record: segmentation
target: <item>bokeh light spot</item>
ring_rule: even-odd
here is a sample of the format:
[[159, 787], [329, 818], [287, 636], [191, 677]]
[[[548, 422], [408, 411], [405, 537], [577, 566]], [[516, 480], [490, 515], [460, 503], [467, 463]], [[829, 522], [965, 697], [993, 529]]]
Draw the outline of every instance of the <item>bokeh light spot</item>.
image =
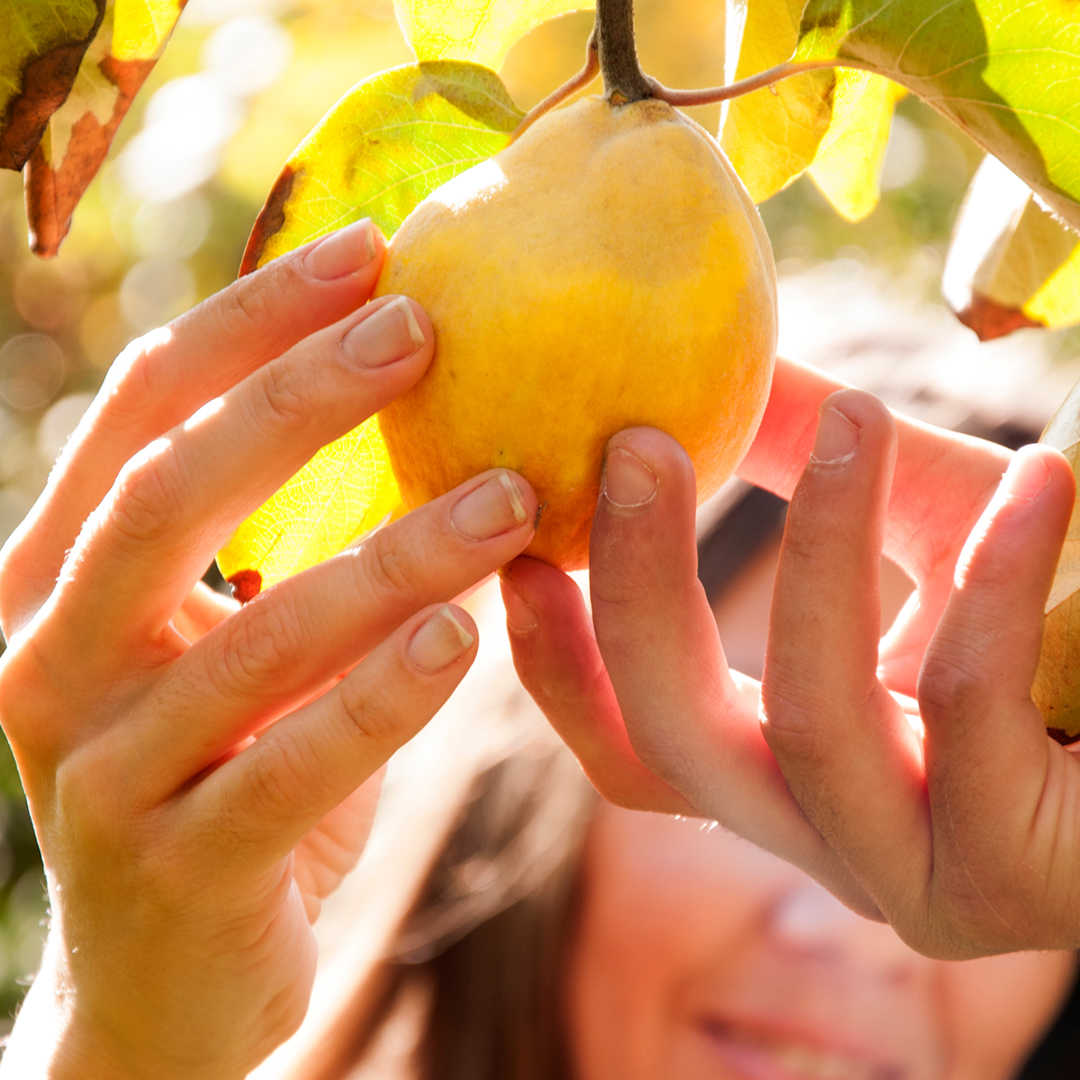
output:
[[66, 372], [66, 363], [64, 353], [59, 344], [50, 336], [40, 333], [29, 333], [13, 336], [0, 349], [0, 399], [12, 409], [22, 412], [43, 409], [53, 400], [62, 387]]
[[195, 278], [191, 270], [183, 260], [163, 256], [144, 259], [135, 264], [125, 276], [120, 289], [120, 307], [133, 334], [140, 334], [167, 322], [194, 304], [197, 298]]

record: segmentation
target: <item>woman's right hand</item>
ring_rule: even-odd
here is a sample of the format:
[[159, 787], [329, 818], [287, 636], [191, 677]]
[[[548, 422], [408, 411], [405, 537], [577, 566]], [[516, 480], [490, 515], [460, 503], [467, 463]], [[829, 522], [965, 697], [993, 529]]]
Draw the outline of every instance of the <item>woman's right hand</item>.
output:
[[49, 879], [51, 921], [43, 966], [22, 1010], [0, 1072], [10, 1077], [241, 1077], [296, 1028], [307, 1007], [316, 956], [310, 928], [320, 902], [358, 858], [372, 814], [372, 775], [441, 707], [475, 654], [476, 625], [450, 601], [522, 551], [532, 537], [536, 498], [521, 477], [499, 470], [483, 475], [378, 532], [365, 543], [238, 606], [201, 586], [200, 574], [236, 526], [322, 445], [343, 434], [418, 381], [434, 352], [431, 328], [419, 306], [389, 297], [366, 305], [380, 269], [383, 243], [369, 223], [358, 223], [281, 259], [236, 283], [125, 352], [68, 445], [36, 506], [0, 555], [0, 620], [9, 645], [0, 665], [0, 719], [15, 753]]

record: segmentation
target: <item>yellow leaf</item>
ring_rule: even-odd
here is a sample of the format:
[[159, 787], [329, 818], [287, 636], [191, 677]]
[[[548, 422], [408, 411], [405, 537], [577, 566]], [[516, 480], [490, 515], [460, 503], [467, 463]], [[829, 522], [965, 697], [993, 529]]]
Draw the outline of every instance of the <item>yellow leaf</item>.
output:
[[[832, 92], [836, 74], [828, 70], [800, 74], [731, 101], [721, 136], [722, 146], [755, 202], [764, 201], [800, 175], [814, 159], [832, 117]], [[803, 0], [750, 0], [736, 72], [736, 79], [747, 77], [789, 60], [797, 42]]]
[[945, 270], [943, 289], [951, 309], [985, 341], [1023, 327], [1042, 326], [1056, 328], [1080, 323], [1080, 236], [1042, 207], [1026, 184], [993, 157], [987, 156], [973, 178], [956, 223]]
[[904, 88], [884, 77], [856, 69], [839, 69], [837, 73], [831, 124], [820, 145], [809, 172], [813, 181], [841, 216], [852, 222], [860, 221], [871, 213], [879, 201], [881, 168], [885, 157], [895, 106], [906, 92]]
[[115, 0], [112, 31], [112, 55], [118, 60], [126, 61], [151, 59], [157, 56], [167, 40], [183, 7], [181, 0]]
[[[400, 497], [375, 416], [324, 448], [240, 526], [216, 558], [225, 580], [234, 581], [240, 598], [246, 598], [341, 551], [359, 537], [400, 512]], [[238, 575], [257, 573], [258, 581], [247, 584]]]
[[[245, 273], [350, 221], [370, 216], [389, 237], [411, 210], [441, 184], [503, 148], [522, 117], [495, 72], [474, 64], [455, 61], [433, 61], [390, 69], [361, 82], [335, 104], [290, 156], [253, 228], [241, 269]], [[242, 600], [330, 557], [401, 511], [401, 496], [375, 416], [325, 448], [244, 521], [218, 554], [219, 569]]]
[[453, 5], [441, 0], [394, 0], [398, 21], [419, 61], [446, 59], [468, 60], [497, 70], [501, 66], [511, 46], [528, 32], [545, 21], [575, 11], [592, 9], [594, 5], [586, 0], [458, 0]]
[[[1024, 310], [1032, 319], [1050, 328], [1060, 328], [1080, 323], [1080, 236], [1073, 234], [1074, 245], [1071, 253], [1062, 265], [1048, 277], [1042, 285], [1025, 305]], [[1040, 215], [1049, 218], [1040, 208]], [[1058, 229], [1065, 231], [1059, 224]]]

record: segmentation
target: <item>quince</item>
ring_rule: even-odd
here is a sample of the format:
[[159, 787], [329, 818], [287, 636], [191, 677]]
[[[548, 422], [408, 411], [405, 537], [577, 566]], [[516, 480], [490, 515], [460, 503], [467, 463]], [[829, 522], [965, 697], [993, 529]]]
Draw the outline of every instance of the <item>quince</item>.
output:
[[533, 484], [543, 510], [529, 553], [567, 570], [585, 566], [606, 441], [625, 426], [654, 425], [678, 439], [694, 462], [700, 499], [713, 492], [732, 473], [752, 441], [767, 400], [774, 362], [776, 327], [775, 273], [770, 244], [755, 207], [713, 137], [691, 120], [657, 98], [614, 107], [602, 98], [587, 98], [544, 116], [499, 154], [446, 183], [415, 208], [392, 238], [376, 294], [403, 293], [423, 304], [436, 330], [436, 355], [427, 373], [412, 390], [379, 413], [380, 425], [403, 498], [411, 509], [486, 469], [500, 465], [518, 471]]

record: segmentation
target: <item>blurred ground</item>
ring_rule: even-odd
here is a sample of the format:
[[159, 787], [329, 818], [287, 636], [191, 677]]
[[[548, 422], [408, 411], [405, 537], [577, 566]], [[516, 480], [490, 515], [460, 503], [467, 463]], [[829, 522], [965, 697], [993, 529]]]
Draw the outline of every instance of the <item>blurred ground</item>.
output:
[[[391, 0], [336, 4], [279, 0], [191, 0], [172, 42], [124, 125], [109, 162], [89, 191], [59, 258], [43, 263], [27, 252], [20, 176], [0, 173], [0, 541], [15, 527], [41, 488], [51, 463], [118, 351], [133, 337], [162, 323], [233, 279], [250, 224], [285, 157], [331, 103], [362, 77], [411, 58], [394, 22]], [[947, 315], [938, 293], [950, 224], [980, 154], [919, 101], [901, 103], [886, 162], [882, 203], [867, 221], [852, 226], [835, 215], [809, 181], [801, 180], [762, 207], [781, 275], [781, 346], [787, 355], [828, 366], [859, 383], [871, 371], [875, 390], [905, 406], [922, 380], [945, 382], [960, 398], [1044, 417], [1075, 378], [1080, 336], [1027, 333], [984, 347]], [[42, 873], [7, 744], [0, 773], [0, 1031], [22, 992], [19, 980], [37, 965], [43, 910]], [[723, 25], [715, 4], [694, 0], [638, 0], [640, 49], [645, 69], [673, 87], [722, 82]], [[543, 27], [513, 49], [502, 74], [519, 105], [528, 107], [578, 68], [592, 17], [580, 14]], [[716, 130], [716, 107], [698, 112], [700, 121]], [[929, 418], [957, 424], [956, 414]]]

